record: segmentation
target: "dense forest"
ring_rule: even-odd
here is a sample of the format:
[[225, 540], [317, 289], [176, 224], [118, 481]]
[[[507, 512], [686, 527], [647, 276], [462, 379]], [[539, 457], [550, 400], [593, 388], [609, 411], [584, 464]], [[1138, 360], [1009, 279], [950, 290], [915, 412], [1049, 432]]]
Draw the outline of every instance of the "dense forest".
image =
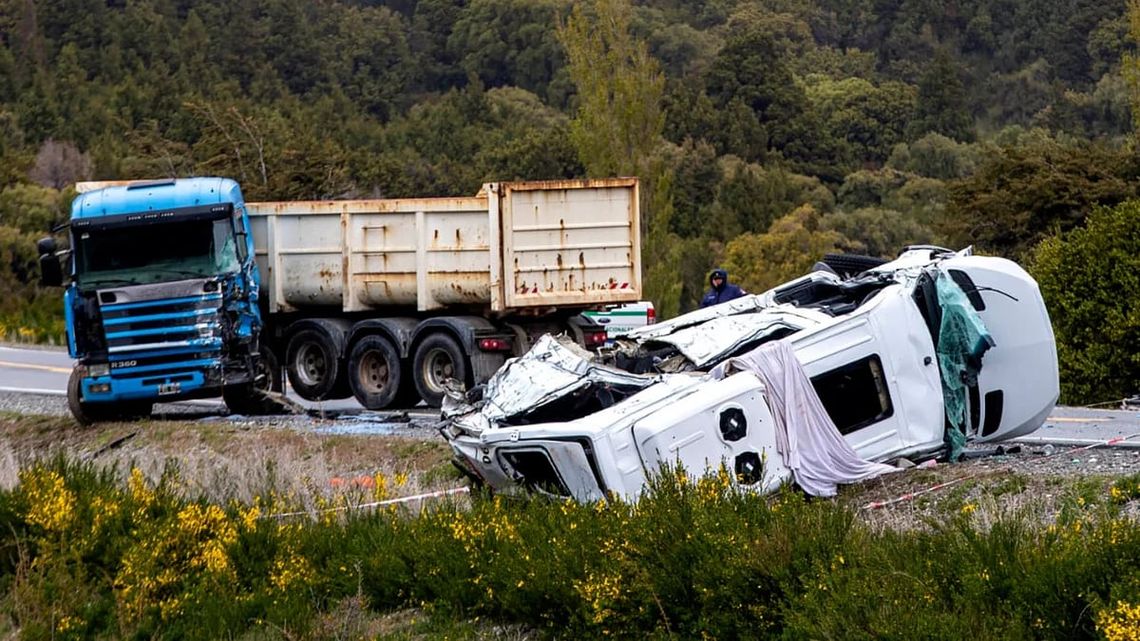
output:
[[1126, 3], [1095, 0], [688, 0], [571, 2], [559, 0], [0, 0], [0, 287], [11, 293], [0, 304], [0, 335], [46, 341], [61, 333], [57, 292], [37, 290], [34, 240], [65, 219], [74, 180], [213, 174], [237, 178], [249, 200], [470, 194], [484, 181], [631, 174], [643, 178], [645, 287], [664, 318], [695, 307], [711, 267], [724, 265], [733, 279], [754, 292], [802, 272], [827, 251], [891, 256], [906, 242], [966, 246], [1031, 263], [1039, 241], [1077, 228], [1097, 206], [1113, 206], [1135, 196], [1139, 168], [1133, 139], [1134, 33]]

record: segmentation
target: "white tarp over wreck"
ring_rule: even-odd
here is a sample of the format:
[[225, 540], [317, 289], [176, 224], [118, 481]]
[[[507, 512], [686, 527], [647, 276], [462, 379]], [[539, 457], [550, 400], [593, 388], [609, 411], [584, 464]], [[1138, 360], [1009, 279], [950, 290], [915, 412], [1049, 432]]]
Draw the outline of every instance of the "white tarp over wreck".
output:
[[773, 418], [777, 448], [786, 467], [790, 469], [797, 484], [807, 493], [814, 496], [835, 496], [838, 485], [866, 480], [898, 469], [887, 465], [863, 460], [842, 437], [826, 410], [790, 345], [784, 341], [774, 341], [741, 356], [730, 359], [710, 372], [711, 377], [721, 379], [737, 371], [751, 371], [764, 383], [766, 399]]

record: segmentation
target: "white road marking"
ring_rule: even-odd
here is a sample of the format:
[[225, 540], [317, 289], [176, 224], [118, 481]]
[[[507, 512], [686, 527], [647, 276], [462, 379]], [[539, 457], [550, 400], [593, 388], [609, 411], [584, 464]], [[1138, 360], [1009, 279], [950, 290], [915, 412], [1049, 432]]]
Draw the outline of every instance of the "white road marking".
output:
[[36, 388], [24, 388], [16, 387], [0, 386], [0, 392], [15, 393], [22, 393], [42, 395], [61, 396], [66, 396], [66, 392], [60, 390]]

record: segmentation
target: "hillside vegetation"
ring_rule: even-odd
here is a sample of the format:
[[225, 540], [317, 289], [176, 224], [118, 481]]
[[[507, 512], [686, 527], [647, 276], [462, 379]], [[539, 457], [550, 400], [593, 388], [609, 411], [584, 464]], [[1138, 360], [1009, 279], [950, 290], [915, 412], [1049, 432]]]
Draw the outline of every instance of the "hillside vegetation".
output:
[[[664, 318], [695, 307], [710, 267], [726, 266], [732, 278], [753, 292], [801, 273], [825, 252], [845, 251], [887, 256], [908, 242], [966, 246], [1030, 263], [1040, 240], [1078, 228], [1096, 206], [1112, 207], [1135, 196], [1140, 170], [1133, 144], [1134, 42], [1126, 4], [1091, 0], [875, 0], [678, 1], [569, 0], [204, 0], [0, 0], [0, 288], [0, 338], [59, 342], [63, 331], [57, 292], [37, 291], [34, 240], [65, 219], [75, 180], [217, 174], [239, 179], [249, 200], [473, 194], [483, 181], [633, 174], [643, 179], [645, 290]], [[1120, 387], [1097, 381], [1065, 391], [1070, 400], [1100, 400]], [[1113, 341], [1114, 349], [1140, 351], [1140, 343]]]

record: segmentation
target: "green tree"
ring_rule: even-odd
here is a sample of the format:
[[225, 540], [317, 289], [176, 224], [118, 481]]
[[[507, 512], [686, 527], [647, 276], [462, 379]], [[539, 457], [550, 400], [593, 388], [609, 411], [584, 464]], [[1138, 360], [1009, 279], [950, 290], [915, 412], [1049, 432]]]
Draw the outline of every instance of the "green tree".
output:
[[911, 125], [910, 135], [913, 139], [929, 132], [939, 133], [958, 141], [968, 142], [974, 140], [974, 128], [972, 118], [966, 104], [966, 93], [963, 83], [960, 69], [948, 52], [940, 49], [919, 80], [915, 118]]
[[893, 147], [904, 140], [908, 124], [914, 116], [916, 104], [916, 88], [904, 83], [890, 82], [877, 86], [866, 80], [858, 78], [848, 78], [836, 81], [823, 77], [816, 76], [809, 79], [807, 90], [808, 100], [824, 115], [823, 122], [829, 137], [849, 143], [854, 158], [864, 164], [871, 163], [880, 164], [887, 159]]
[[912, 244], [933, 244], [934, 234], [930, 228], [915, 220], [906, 213], [881, 207], [866, 207], [849, 212], [835, 212], [825, 215], [821, 221], [822, 227], [838, 232], [847, 239], [846, 247], [856, 253], [887, 258], [894, 258], [904, 246]]
[[67, 207], [61, 192], [52, 188], [29, 184], [18, 184], [4, 188], [0, 193], [0, 225], [17, 229], [22, 233], [43, 235], [51, 230], [52, 226], [67, 219]]
[[1084, 225], [1065, 233], [1049, 236], [1034, 251], [1030, 270], [1040, 286], [1056, 335], [1062, 395], [1061, 401], [1068, 404], [1083, 404], [1121, 399], [1135, 393], [1140, 374], [1140, 221], [1140, 201], [1133, 200], [1111, 207], [1096, 207]]
[[974, 243], [988, 251], [1019, 259], [1045, 235], [1078, 227], [1097, 204], [1112, 205], [1136, 195], [1137, 166], [1131, 154], [1099, 145], [1086, 143], [1066, 144], [1048, 138], [1013, 147], [989, 149], [976, 173], [950, 185], [946, 214], [937, 226], [950, 242], [962, 246]]
[[650, 163], [661, 142], [664, 120], [661, 104], [664, 87], [664, 77], [657, 62], [650, 56], [646, 43], [636, 39], [629, 32], [632, 9], [627, 0], [595, 0], [590, 3], [577, 4], [566, 21], [558, 25], [557, 34], [567, 53], [570, 75], [577, 89], [578, 109], [571, 126], [571, 134], [589, 176], [635, 175], [647, 176]]
[[564, 63], [563, 50], [559, 45], [554, 27], [560, 3], [553, 0], [472, 0], [459, 15], [446, 44], [465, 72], [477, 76], [487, 87], [516, 86], [545, 97], [555, 103], [560, 102], [564, 88], [556, 79], [560, 76]]
[[[1132, 52], [1126, 52], [1123, 57], [1122, 62], [1123, 73], [1130, 90], [1130, 101], [1132, 109], [1133, 132], [1140, 133], [1140, 57]], [[1140, 45], [1140, 0], [1129, 0], [1127, 4], [1128, 36], [1132, 43]]]
[[747, 291], [760, 292], [807, 273], [813, 264], [827, 254], [851, 248], [851, 242], [839, 232], [824, 226], [821, 214], [810, 205], [804, 205], [774, 222], [768, 231], [762, 234], [746, 233], [728, 243], [725, 249], [724, 266]]
[[893, 148], [886, 167], [937, 179], [944, 180], [963, 178], [975, 172], [980, 155], [976, 145], [958, 142], [939, 133], [930, 133], [909, 144], [901, 143]]
[[662, 107], [664, 76], [658, 64], [649, 53], [647, 43], [630, 35], [632, 9], [627, 0], [594, 0], [589, 3], [576, 4], [567, 20], [558, 24], [557, 35], [567, 53], [568, 69], [577, 91], [578, 108], [571, 126], [571, 136], [587, 174], [591, 176], [635, 175], [642, 177], [643, 195], [641, 226], [644, 289], [646, 296], [662, 307], [664, 317], [680, 307], [680, 287], [669, 281], [678, 274], [680, 255], [677, 237], [670, 232], [670, 220], [673, 214], [672, 176], [656, 154], [663, 144], [664, 114]]

